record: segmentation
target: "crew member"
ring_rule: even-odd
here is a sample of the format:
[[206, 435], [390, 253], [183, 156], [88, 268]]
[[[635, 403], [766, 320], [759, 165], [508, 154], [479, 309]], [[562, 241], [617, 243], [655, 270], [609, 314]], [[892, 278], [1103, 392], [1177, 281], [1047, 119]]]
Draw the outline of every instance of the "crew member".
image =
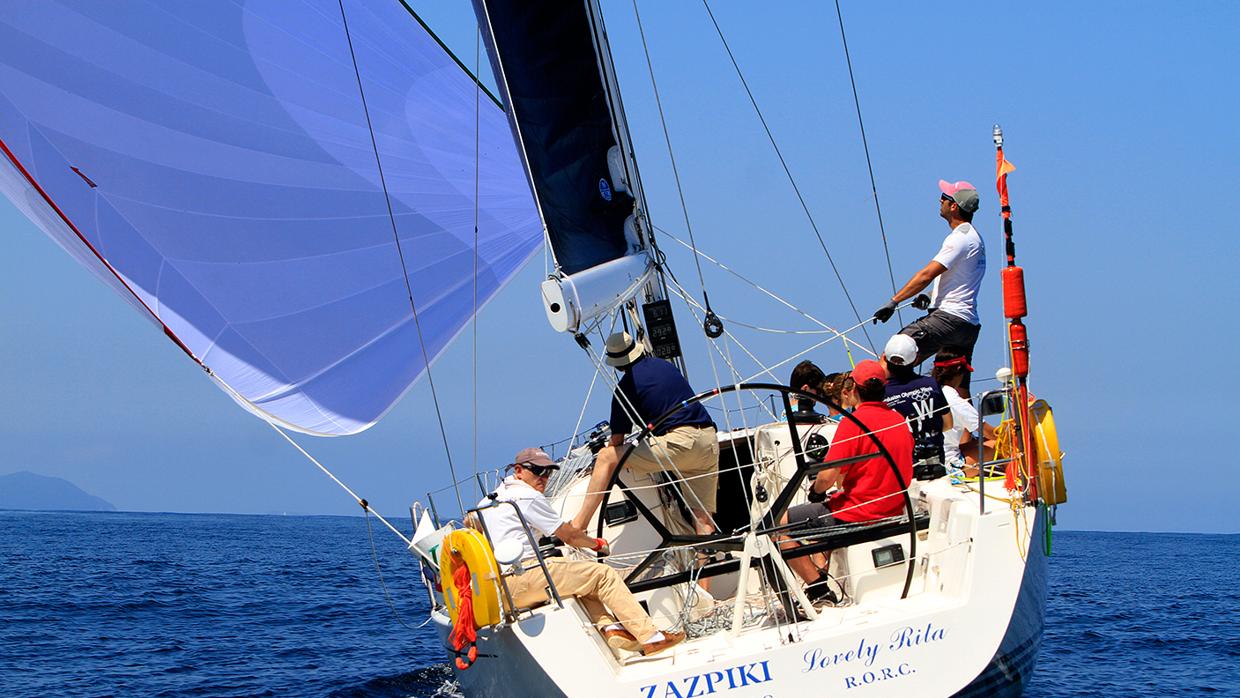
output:
[[[801, 392], [828, 395], [827, 388], [827, 377], [817, 365], [808, 360], [802, 360], [792, 371], [789, 382], [789, 386]], [[807, 424], [821, 424], [827, 422], [827, 416], [820, 413], [814, 409], [816, 402], [809, 398], [797, 396], [796, 401], [796, 410], [790, 415], [793, 422]]]
[[907, 419], [914, 441], [914, 474], [919, 479], [935, 479], [946, 473], [943, 467], [945, 460], [944, 433], [954, 427], [949, 403], [943, 389], [932, 377], [918, 375], [913, 367], [918, 351], [917, 343], [907, 334], [895, 334], [887, 342], [884, 352], [888, 377], [885, 390], [885, 403]]
[[[614, 568], [600, 562], [547, 558], [547, 574], [537, 565], [508, 579], [513, 604], [520, 609], [548, 601], [548, 576], [561, 597], [576, 596], [611, 648], [631, 650], [650, 656], [684, 641], [685, 633], [659, 631]], [[553, 535], [568, 545], [606, 553], [607, 541], [586, 536], [581, 528], [561, 519], [543, 493], [550, 475], [559, 466], [544, 452], [535, 448], [526, 448], [519, 452], [510, 467], [513, 471], [490, 496], [480, 501], [480, 514], [495, 546], [508, 539], [517, 540], [522, 546], [522, 567], [529, 567], [536, 557], [533, 545], [513, 507], [499, 503], [514, 502], [529, 526], [542, 535]]]
[[571, 522], [584, 531], [600, 504], [623, 453], [624, 441], [634, 424], [631, 409], [642, 420], [656, 420], [675, 408], [680, 407], [647, 437], [632, 446], [624, 466], [632, 472], [645, 473], [668, 471], [672, 478], [679, 480], [694, 519], [693, 526], [699, 535], [714, 533], [713, 515], [716, 504], [719, 450], [714, 422], [700, 403], [682, 404], [694, 395], [694, 391], [679, 370], [669, 361], [646, 355], [643, 343], [635, 341], [627, 332], [613, 334], [605, 340], [606, 363], [622, 372], [611, 406], [609, 443], [597, 455], [588, 489], [581, 509]]
[[[885, 457], [877, 455], [855, 463], [821, 471], [815, 476], [810, 488], [810, 502], [789, 508], [784, 519], [786, 523], [801, 523], [808, 528], [826, 528], [841, 522], [863, 522], [899, 515], [904, 509], [903, 488]], [[852, 413], [884, 446], [895, 462], [906, 487], [912, 475], [913, 438], [902, 416], [884, 403], [886, 375], [881, 365], [872, 359], [857, 364], [852, 374], [858, 405]], [[878, 450], [871, 438], [850, 419], [844, 418], [836, 432], [825, 460], [830, 461], [874, 453]], [[787, 560], [789, 566], [807, 583], [806, 592], [811, 600], [834, 600], [834, 592], [829, 588], [827, 570], [819, 568], [808, 555]], [[795, 549], [800, 543], [786, 539], [780, 546], [783, 550]], [[839, 491], [827, 499], [826, 492], [838, 484]]]
[[[973, 349], [980, 332], [980, 320], [977, 309], [979, 289], [986, 270], [985, 248], [983, 240], [970, 223], [979, 206], [979, 196], [975, 187], [966, 181], [951, 183], [940, 179], [940, 215], [951, 229], [937, 255], [910, 279], [888, 302], [874, 313], [875, 322], [885, 322], [890, 319], [899, 303], [917, 295], [934, 281], [932, 296], [920, 295], [914, 302], [914, 308], [929, 309], [928, 314], [912, 322], [900, 331], [917, 341], [918, 353], [915, 364], [919, 364], [947, 344], [964, 348], [966, 360], [972, 363]], [[967, 375], [961, 387], [964, 394], [969, 394], [969, 379]]]

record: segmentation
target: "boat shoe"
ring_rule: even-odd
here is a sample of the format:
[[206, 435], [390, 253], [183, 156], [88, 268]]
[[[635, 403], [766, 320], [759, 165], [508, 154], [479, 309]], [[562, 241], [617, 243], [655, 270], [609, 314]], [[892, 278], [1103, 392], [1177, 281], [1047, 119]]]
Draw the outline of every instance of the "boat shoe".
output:
[[685, 632], [678, 632], [663, 630], [664, 639], [659, 641], [648, 643], [641, 646], [641, 653], [645, 656], [650, 656], [656, 654], [672, 647], [680, 643], [685, 640], [686, 636]]
[[615, 628], [603, 631], [608, 646], [612, 649], [636, 652], [640, 650], [641, 645], [636, 639], [628, 630], [621, 628]]

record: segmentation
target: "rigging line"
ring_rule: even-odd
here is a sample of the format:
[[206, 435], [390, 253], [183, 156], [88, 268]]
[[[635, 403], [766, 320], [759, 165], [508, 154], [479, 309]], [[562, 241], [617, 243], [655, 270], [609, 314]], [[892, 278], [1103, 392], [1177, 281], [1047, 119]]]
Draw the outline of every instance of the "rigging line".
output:
[[[427, 351], [413, 294], [390, 197], [383, 171], [376, 138], [365, 97], [363, 86], [344, 7], [344, 0], [338, 0], [343, 25], [355, 72], [361, 103], [371, 139], [378, 172], [395, 241], [405, 286], [424, 362], [425, 374], [427, 378], [452, 479], [458, 481], [455, 469], [431, 370], [431, 362]], [[460, 511], [466, 511], [458, 488], [454, 488]]]
[[741, 274], [730, 267], [701, 250], [695, 249], [687, 243], [663, 229], [656, 226], [656, 230], [681, 245], [692, 250], [694, 254], [702, 257], [724, 271], [734, 276], [748, 285], [770, 297], [805, 318], [825, 329], [831, 331], [836, 331], [824, 322], [819, 320], [797, 306]]
[[[797, 353], [778, 363], [772, 365], [765, 370], [769, 370], [783, 366], [790, 362], [843, 336], [847, 333], [863, 327], [870, 320], [864, 320], [860, 323], [841, 331], [835, 335], [819, 342], [802, 351]], [[744, 382], [748, 382], [753, 380], [762, 375], [761, 371], [746, 379]]]
[[566, 455], [572, 452], [576, 445], [576, 439], [582, 435], [581, 426], [584, 420], [584, 415], [586, 414], [593, 391], [599, 377], [599, 372], [595, 371], [582, 404], [577, 421], [572, 434], [568, 437], [550, 446], [554, 446], [567, 440], [568, 444]]
[[[376, 511], [371, 506], [367, 501], [358, 496], [355, 492], [339, 479], [319, 461], [310, 454], [280, 427], [264, 416], [263, 421], [281, 436], [305, 457], [352, 497], [360, 505], [368, 512], [374, 514], [376, 518], [395, 534], [408, 546], [412, 543], [402, 532]], [[241, 396], [221, 381], [217, 381], [220, 385], [225, 386], [226, 392], [237, 399]]]
[[[834, 334], [837, 331], [832, 328], [816, 329], [807, 330], [799, 329], [788, 329], [772, 328], [753, 324], [742, 321], [730, 316], [722, 315], [717, 315], [721, 320], [757, 331], [772, 334], [809, 335]], [[702, 308], [701, 304], [686, 297], [686, 303], [691, 303], [697, 307]]]
[[[695, 249], [696, 254], [700, 255], [720, 268], [802, 316], [824, 328], [827, 332], [838, 333], [836, 329], [816, 318], [800, 308], [771, 291], [744, 276], [707, 254]], [[844, 335], [845, 349], [851, 359], [850, 344], [873, 355], [874, 353], [861, 344]], [[685, 247], [689, 247], [688, 244], [660, 228], [655, 228], [660, 232]], [[772, 331], [768, 329], [752, 326], [745, 323], [733, 320], [736, 324], [764, 331]], [[811, 332], [797, 332], [801, 334], [808, 334]], [[671, 273], [670, 266], [667, 270]]]
[[[632, 0], [634, 12], [654, 94], [672, 170], [688, 234], [695, 251], [696, 245], [693, 231], [671, 141], [670, 134], [655, 77], [652, 61], [637, 4], [637, 0]], [[694, 260], [706, 307], [709, 311], [710, 305], [700, 261], [695, 255]]]
[[[885, 257], [893, 294], [897, 291], [882, 213], [876, 186], [876, 182], [859, 100], [859, 96], [856, 84], [845, 32], [840, 1], [835, 0], [835, 4], [848, 71], [866, 160]], [[903, 324], [897, 309], [898, 321]]]
[[[275, 418], [265, 413], [258, 413], [260, 419], [282, 437], [308, 460], [353, 498], [368, 514], [372, 514], [392, 532], [404, 542], [406, 546], [411, 545], [411, 540], [372, 507], [369, 502], [358, 495], [304, 448], [274, 421]], [[208, 371], [208, 375], [218, 384], [225, 393], [238, 402], [244, 404], [245, 398], [227, 383]]]
[[482, 82], [479, 76], [480, 70], [476, 68], [472, 73], [465, 65], [451, 50], [447, 45], [430, 27], [409, 4], [406, 0], [398, 0], [404, 8], [439, 46], [474, 83], [480, 90], [484, 91], [493, 103], [503, 111], [507, 111], [506, 106]]
[[[753, 287], [765, 293], [799, 314], [822, 326], [827, 331], [820, 333], [833, 335], [827, 342], [833, 341], [837, 338], [842, 339], [851, 361], [851, 345], [877, 358], [876, 354], [868, 348], [846, 336], [852, 329], [840, 331], [821, 322], [772, 292], [749, 280], [703, 253], [698, 252], [704, 257]], [[683, 290], [670, 267], [665, 264], [665, 268], [675, 284]], [[772, 331], [766, 328], [755, 327], [739, 321], [733, 321], [737, 324], [759, 330]], [[683, 245], [689, 245], [669, 234], [668, 237]], [[792, 332], [796, 334], [820, 334], [816, 332]], [[826, 343], [817, 344], [815, 348]], [[667, 234], [666, 232], [659, 229], [662, 233]], [[682, 300], [687, 297], [682, 295]]]
[[[695, 307], [701, 307], [693, 301], [688, 293], [672, 275], [673, 286], [668, 295], [674, 295], [684, 303], [697, 322], [701, 320], [695, 311]], [[731, 371], [734, 379], [734, 383], [741, 381], [742, 375], [732, 361], [730, 351], [725, 352], [719, 348], [719, 339], [711, 338], [711, 346], [720, 356]], [[724, 335], [737, 344], [757, 365], [762, 366], [761, 362], [725, 328]], [[724, 418], [725, 424], [729, 432], [733, 430], [730, 419], [731, 410], [727, 408], [726, 400], [720, 398], [724, 408]], [[777, 416], [760, 401], [757, 406], [767, 412], [773, 420], [778, 420]], [[717, 387], [722, 387], [716, 370], [715, 375]], [[712, 366], [714, 372], [713, 353], [708, 353]], [[777, 384], [781, 381], [768, 371]], [[741, 408], [742, 420], [744, 419], [744, 408]], [[736, 404], [741, 404], [739, 397]]]
[[392, 612], [393, 616], [401, 626], [408, 630], [413, 630], [414, 628], [407, 624], [396, 609], [381, 569], [373, 534], [373, 529], [370, 520], [370, 514], [369, 509], [366, 509], [365, 518], [372, 557], [379, 580], [382, 589], [388, 606]]
[[[472, 448], [473, 472], [478, 475], [478, 282], [479, 260], [479, 206], [480, 178], [480, 89], [475, 89], [475, 118], [474, 141], [475, 148], [474, 187], [473, 264], [472, 284], [473, 304], [471, 322], [473, 327], [472, 338], [472, 432], [473, 437]], [[479, 70], [480, 58], [481, 27], [476, 31], [475, 60], [475, 71]]]
[[[724, 335], [740, 346], [741, 350], [745, 352], [753, 362], [772, 378], [773, 382], [778, 383], [782, 382], [761, 363], [734, 335], [725, 328]], [[691, 314], [697, 319], [695, 308], [701, 309], [701, 305], [696, 303], [682, 286], [676, 284], [671, 293], [684, 302], [689, 309]], [[729, 351], [724, 360], [733, 373], [734, 382], [739, 382], [743, 377], [733, 362]]]
[[876, 350], [857, 308], [813, 216], [760, 108], [718, 23], [709, 6], [707, 0], [703, 0], [703, 4], [750, 101], [783, 168], [821, 247], [862, 330], [871, 349]]

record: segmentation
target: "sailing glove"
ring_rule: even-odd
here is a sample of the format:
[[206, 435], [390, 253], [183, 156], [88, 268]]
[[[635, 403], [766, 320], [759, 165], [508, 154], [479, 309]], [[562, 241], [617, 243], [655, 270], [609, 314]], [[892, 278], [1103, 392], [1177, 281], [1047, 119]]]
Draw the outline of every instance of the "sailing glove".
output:
[[820, 503], [825, 501], [827, 497], [826, 492], [818, 492], [814, 487], [812, 479], [807, 495], [807, 501], [811, 503]]
[[926, 310], [929, 308], [931, 300], [929, 296], [923, 293], [918, 295], [912, 302], [913, 307], [920, 310]]
[[891, 318], [894, 313], [898, 303], [894, 300], [889, 302], [874, 312], [873, 316], [875, 325], [879, 322], [885, 323]]

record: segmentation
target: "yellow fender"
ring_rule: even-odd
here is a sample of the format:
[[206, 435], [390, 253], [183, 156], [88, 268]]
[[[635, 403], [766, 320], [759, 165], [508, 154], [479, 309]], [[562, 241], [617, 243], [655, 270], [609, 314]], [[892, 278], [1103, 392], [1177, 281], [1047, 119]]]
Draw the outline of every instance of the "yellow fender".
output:
[[[483, 534], [475, 530], [466, 528], [453, 531], [446, 536], [442, 542], [439, 556], [441, 587], [452, 624], [456, 625], [459, 608], [459, 597], [453, 581], [455, 570], [462, 562], [467, 565], [472, 578], [474, 624], [479, 628], [497, 624], [502, 620], [502, 614], [499, 593], [499, 569], [491, 546]], [[459, 559], [454, 553], [459, 553]]]
[[1051, 408], [1045, 400], [1036, 400], [1030, 408], [1034, 429], [1035, 448], [1038, 466], [1039, 492], [1044, 502], [1049, 505], [1061, 504], [1067, 501], [1066, 487], [1062, 467], [1063, 453], [1060, 449], [1056, 428]]

